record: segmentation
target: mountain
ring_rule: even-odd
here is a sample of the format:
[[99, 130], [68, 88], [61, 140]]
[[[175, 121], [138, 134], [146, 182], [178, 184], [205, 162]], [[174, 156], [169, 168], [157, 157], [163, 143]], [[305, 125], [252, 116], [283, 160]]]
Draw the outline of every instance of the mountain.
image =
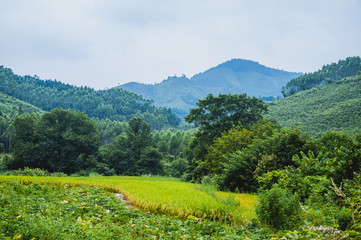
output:
[[267, 118], [272, 118], [277, 120], [283, 127], [298, 127], [314, 136], [319, 136], [328, 130], [344, 131], [353, 134], [357, 133], [361, 134], [361, 72], [358, 72], [356, 76], [352, 77], [348, 77], [337, 81], [331, 81], [315, 87], [311, 89], [302, 91], [285, 98], [269, 103], [269, 113], [264, 116]]
[[100, 119], [107, 119], [121, 121], [127, 121], [136, 116], [141, 118], [149, 123], [153, 129], [161, 129], [167, 127], [174, 127], [178, 125], [180, 121], [169, 109], [162, 108], [154, 106], [152, 100], [147, 100], [136, 94], [120, 89], [113, 89], [96, 91], [88, 87], [77, 87], [62, 83], [58, 81], [48, 80], [42, 80], [35, 76], [20, 76], [13, 73], [11, 69], [0, 66], [0, 91], [6, 94], [33, 105], [45, 111], [50, 111], [51, 109], [61, 107], [65, 109], [71, 109], [84, 112], [90, 117], [94, 117]]
[[276, 98], [281, 95], [281, 89], [287, 82], [293, 78], [298, 77], [301, 73], [288, 72], [281, 70], [274, 69], [266, 67], [254, 61], [239, 59], [233, 59], [210, 69], [202, 73], [197, 74], [190, 79], [184, 76], [180, 77], [170, 77], [158, 84], [151, 85], [133, 82], [124, 84], [117, 87], [142, 95], [145, 99], [153, 99], [156, 105], [174, 109], [176, 112], [186, 114], [190, 108], [195, 107], [198, 99], [203, 98], [210, 93], [217, 95], [221, 93], [246, 93], [251, 96], [262, 97]]

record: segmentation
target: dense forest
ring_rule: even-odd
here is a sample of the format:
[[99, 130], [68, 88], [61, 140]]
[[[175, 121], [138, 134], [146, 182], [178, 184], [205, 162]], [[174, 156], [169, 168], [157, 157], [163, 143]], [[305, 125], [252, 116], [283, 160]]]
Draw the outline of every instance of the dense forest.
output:
[[31, 104], [45, 111], [49, 111], [55, 108], [71, 109], [80, 111], [86, 113], [89, 117], [93, 117], [101, 119], [107, 119], [121, 121], [128, 121], [133, 117], [140, 117], [146, 121], [155, 129], [161, 129], [165, 127], [174, 127], [178, 125], [180, 121], [169, 109], [154, 107], [152, 101], [144, 99], [140, 96], [121, 89], [113, 89], [96, 91], [87, 87], [76, 87], [56, 81], [46, 80], [42, 80], [35, 76], [20, 76], [13, 73], [11, 69], [0, 66], [0, 92], [2, 92]]
[[57, 108], [49, 112], [41, 114], [34, 113], [21, 115], [15, 114], [12, 119], [0, 118], [5, 130], [3, 134], [2, 152], [10, 153], [1, 158], [0, 166], [1, 170], [22, 168], [27, 167], [45, 169], [50, 172], [62, 172], [68, 174], [79, 173], [84, 175], [94, 172], [106, 175], [130, 175], [155, 174], [178, 177], [184, 173], [188, 163], [184, 156], [192, 136], [191, 132], [169, 130], [153, 131], [148, 123], [137, 117], [132, 118], [129, 122], [121, 122], [88, 118], [85, 113]]
[[349, 57], [344, 60], [340, 60], [336, 63], [325, 65], [319, 70], [315, 72], [311, 73], [304, 74], [298, 77], [293, 79], [286, 84], [282, 89], [282, 93], [284, 97], [290, 96], [298, 92], [313, 88], [314, 87], [320, 85], [324, 83], [328, 83], [336, 81], [349, 76], [355, 76], [357, 72], [361, 70], [361, 58], [358, 56], [354, 57]]

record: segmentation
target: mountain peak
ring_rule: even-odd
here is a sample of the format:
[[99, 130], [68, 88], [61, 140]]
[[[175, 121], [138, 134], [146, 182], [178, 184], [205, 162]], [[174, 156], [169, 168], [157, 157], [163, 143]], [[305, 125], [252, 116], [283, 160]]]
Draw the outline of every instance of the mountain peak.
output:
[[276, 97], [282, 95], [281, 88], [291, 79], [300, 75], [299, 73], [293, 73], [266, 67], [254, 61], [241, 59], [232, 59], [196, 75], [189, 79], [184, 75], [180, 77], [174, 76], [167, 79], [156, 85], [148, 85], [134, 84], [130, 87], [127, 83], [118, 87], [143, 95], [143, 97], [153, 99], [155, 104], [161, 106], [180, 109], [186, 112], [191, 108], [195, 107], [198, 99], [203, 98], [210, 93], [217, 95], [221, 93], [246, 93], [251, 96], [262, 97]]

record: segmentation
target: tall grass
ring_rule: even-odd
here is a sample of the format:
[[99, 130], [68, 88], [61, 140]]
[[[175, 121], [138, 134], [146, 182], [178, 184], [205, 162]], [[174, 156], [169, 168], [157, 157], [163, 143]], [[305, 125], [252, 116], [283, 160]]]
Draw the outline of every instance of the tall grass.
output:
[[[195, 184], [181, 182], [177, 179], [160, 177], [86, 177], [40, 177], [18, 176], [0, 176], [0, 183], [12, 179], [24, 184], [34, 182], [42, 184], [71, 185], [100, 186], [104, 187], [108, 191], [121, 193], [136, 207], [145, 211], [174, 215], [184, 218], [191, 216], [203, 219], [219, 220], [237, 225], [243, 224], [250, 220], [254, 215], [254, 207], [256, 199], [256, 195], [242, 194], [234, 194], [217, 192], [217, 198], [213, 197], [206, 193], [198, 190]], [[231, 198], [239, 201], [239, 204], [230, 204]], [[219, 199], [224, 199], [224, 201], [219, 201]]]

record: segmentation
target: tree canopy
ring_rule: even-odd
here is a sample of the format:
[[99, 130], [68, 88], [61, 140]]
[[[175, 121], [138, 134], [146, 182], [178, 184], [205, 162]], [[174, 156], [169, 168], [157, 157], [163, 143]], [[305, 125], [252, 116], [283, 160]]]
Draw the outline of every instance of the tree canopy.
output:
[[159, 164], [162, 157], [161, 153], [153, 146], [151, 129], [149, 124], [136, 116], [129, 121], [125, 132], [125, 136], [120, 136], [106, 148], [107, 153], [105, 157], [110, 167], [114, 169], [117, 174], [124, 175], [158, 174], [162, 172], [162, 166]]
[[190, 168], [194, 175], [201, 175], [207, 173], [195, 173], [196, 169], [199, 164], [197, 161], [204, 161], [207, 154], [207, 150], [210, 145], [225, 132], [236, 126], [240, 126], [244, 128], [249, 129], [253, 123], [255, 123], [262, 118], [262, 114], [267, 111], [267, 105], [260, 99], [253, 97], [249, 97], [245, 94], [220, 94], [217, 98], [210, 93], [206, 98], [198, 101], [197, 103], [198, 107], [191, 110], [186, 119], [189, 123], [194, 123], [198, 130], [191, 145], [193, 152], [188, 158], [193, 160], [191, 161]]
[[13, 142], [13, 150], [14, 160], [9, 167], [14, 169], [26, 167], [39, 168], [43, 168], [51, 172], [56, 172], [73, 173], [83, 169], [91, 168], [95, 164], [92, 159], [91, 155], [97, 155], [99, 143], [99, 138], [96, 133], [96, 129], [94, 123], [83, 113], [70, 110], [66, 110], [59, 108], [43, 115], [38, 119], [31, 115], [20, 116], [15, 119], [13, 124], [15, 131]]
[[260, 99], [253, 97], [249, 97], [245, 94], [221, 94], [217, 97], [210, 94], [204, 99], [198, 100], [197, 104], [197, 108], [192, 109], [185, 119], [187, 122], [192, 123], [198, 128], [197, 137], [203, 142], [210, 145], [216, 138], [220, 137], [222, 133], [227, 131], [233, 127], [239, 125], [243, 127], [248, 128], [254, 123], [261, 118], [263, 113], [267, 111], [267, 105]]

